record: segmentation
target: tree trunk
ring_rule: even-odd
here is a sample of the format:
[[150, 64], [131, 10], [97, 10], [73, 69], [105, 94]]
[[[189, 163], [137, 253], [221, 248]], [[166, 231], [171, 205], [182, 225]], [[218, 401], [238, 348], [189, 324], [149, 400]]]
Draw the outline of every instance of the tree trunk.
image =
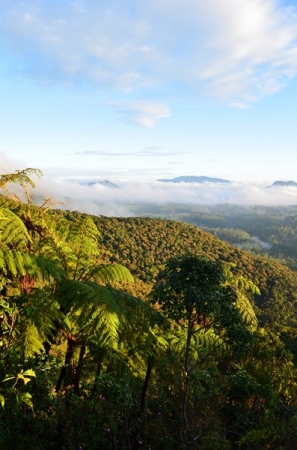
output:
[[69, 372], [70, 372], [72, 368], [72, 364], [71, 364], [74, 354], [75, 349], [75, 345], [73, 341], [71, 339], [67, 339], [67, 348], [64, 365], [63, 366], [61, 370], [59, 378], [56, 385], [56, 392], [58, 392], [61, 387], [61, 386], [64, 381], [64, 386], [70, 385], [69, 384]]
[[190, 382], [189, 365], [189, 358], [190, 346], [193, 329], [193, 324], [190, 316], [188, 320], [187, 338], [184, 359], [184, 364], [182, 378], [182, 389], [181, 412], [181, 440], [183, 445], [185, 449], [189, 449], [189, 443], [187, 430], [188, 426], [187, 406], [188, 402], [188, 395]]
[[79, 383], [82, 369], [84, 356], [86, 352], [86, 346], [83, 344], [81, 347], [80, 351], [79, 358], [75, 373], [73, 381], [74, 386], [74, 390], [78, 396], [79, 394]]

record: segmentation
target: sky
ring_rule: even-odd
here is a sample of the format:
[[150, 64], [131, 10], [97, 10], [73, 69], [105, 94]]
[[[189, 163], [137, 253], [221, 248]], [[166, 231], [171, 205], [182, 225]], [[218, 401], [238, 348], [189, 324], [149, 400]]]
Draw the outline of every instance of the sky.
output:
[[[188, 202], [203, 198], [202, 192], [176, 194], [155, 182], [160, 178], [171, 178], [183, 175], [201, 175], [228, 179], [234, 182], [232, 195], [216, 186], [211, 195], [221, 201], [272, 202], [267, 196], [247, 188], [245, 182], [263, 188], [277, 180], [297, 180], [297, 135], [296, 128], [297, 102], [297, 0], [291, 0], [127, 0], [62, 0], [0, 0], [0, 174], [31, 166], [41, 169], [46, 180], [55, 180], [67, 192], [67, 179], [107, 179], [127, 186], [126, 196], [138, 197], [142, 191], [138, 187], [140, 182], [147, 198], [187, 197]], [[297, 203], [296, 191], [286, 189], [285, 198], [277, 194], [278, 202]], [[101, 192], [107, 200], [110, 193]]]

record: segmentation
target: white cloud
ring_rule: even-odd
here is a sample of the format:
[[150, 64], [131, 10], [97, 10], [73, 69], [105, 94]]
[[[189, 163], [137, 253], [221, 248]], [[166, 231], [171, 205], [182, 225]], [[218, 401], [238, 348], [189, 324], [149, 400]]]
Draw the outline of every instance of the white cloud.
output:
[[[115, 89], [128, 93], [132, 90], [143, 89], [165, 89], [166, 95], [173, 96], [177, 85], [181, 85], [196, 95], [201, 92], [206, 93], [234, 106], [248, 104], [282, 89], [297, 72], [297, 11], [295, 6], [288, 7], [275, 0], [159, 0], [144, 2], [134, 0], [121, 0], [95, 2], [91, 0], [56, 2], [48, 0], [33, 0], [26, 2], [16, 0], [12, 3], [2, 2], [2, 11], [0, 16], [1, 40], [17, 57], [21, 66], [31, 75], [44, 82], [60, 80], [73, 81], [85, 80], [100, 87]], [[152, 125], [156, 119], [136, 114], [134, 119], [130, 115], [130, 120], [146, 126]], [[159, 116], [164, 117], [162, 110]]]
[[[110, 180], [119, 188], [108, 187], [99, 183], [93, 184], [96, 178], [93, 173], [86, 177], [78, 173], [66, 178], [62, 174], [54, 176], [45, 176], [40, 179], [32, 174], [32, 178], [36, 185], [36, 189], [31, 192], [38, 197], [38, 203], [41, 204], [45, 198], [52, 198], [54, 202], [59, 201], [64, 203], [61, 208], [73, 210], [77, 210], [91, 214], [113, 216], [126, 216], [133, 215], [127, 205], [133, 203], [155, 203], [159, 204], [170, 203], [195, 204], [202, 205], [227, 204], [278, 206], [297, 205], [297, 187], [289, 186], [268, 188], [275, 180], [268, 182], [242, 182], [234, 181], [230, 183], [207, 183], [203, 184], [159, 182], [152, 177], [151, 181], [131, 180], [113, 176]], [[22, 170], [23, 165], [11, 160], [4, 155], [0, 153], [0, 174], [14, 173], [17, 167]], [[91, 181], [93, 185], [87, 185], [86, 181]], [[21, 190], [16, 188], [19, 195]]]
[[194, 184], [184, 183], [178, 184], [153, 181], [141, 182], [115, 179], [111, 179], [118, 187], [117, 189], [98, 184], [91, 186], [82, 185], [62, 178], [44, 178], [36, 182], [38, 192], [42, 199], [49, 197], [66, 203], [62, 206], [66, 209], [78, 210], [92, 214], [103, 214], [109, 216], [126, 216], [133, 215], [127, 205], [133, 203], [155, 203], [159, 204], [172, 203], [205, 205], [226, 204], [280, 206], [297, 205], [297, 187], [280, 187], [267, 188], [267, 184], [234, 182], [229, 184], [212, 183], [200, 184]]
[[14, 173], [19, 167], [23, 167], [25, 163], [22, 161], [14, 159], [8, 158], [5, 153], [0, 151], [0, 175], [8, 174], [10, 173]]
[[155, 125], [157, 120], [164, 118], [170, 117], [170, 108], [166, 105], [158, 102], [148, 101], [132, 101], [130, 102], [111, 102], [107, 104], [118, 109], [124, 120], [141, 126], [150, 127]]

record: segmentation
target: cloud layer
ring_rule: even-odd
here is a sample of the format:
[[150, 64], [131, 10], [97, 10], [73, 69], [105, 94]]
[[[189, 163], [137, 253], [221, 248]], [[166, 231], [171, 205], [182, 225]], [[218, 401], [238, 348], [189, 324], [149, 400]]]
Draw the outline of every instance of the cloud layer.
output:
[[166, 203], [206, 205], [225, 204], [281, 206], [297, 205], [297, 187], [279, 187], [267, 188], [267, 185], [259, 184], [234, 182], [230, 184], [211, 183], [201, 184], [191, 184], [185, 183], [177, 184], [154, 181], [148, 182], [135, 182], [112, 180], [118, 187], [117, 189], [103, 185], [99, 183], [91, 186], [83, 185], [68, 179], [56, 179], [43, 179], [36, 182], [37, 187], [36, 192], [41, 200], [49, 197], [65, 203], [61, 207], [65, 209], [77, 210], [91, 214], [113, 216], [132, 216], [134, 210], [130, 210], [128, 205], [140, 203], [153, 203], [161, 205]]
[[[152, 203], [159, 204], [172, 203], [204, 205], [227, 204], [281, 206], [297, 205], [297, 187], [289, 186], [268, 188], [275, 180], [268, 183], [259, 183], [234, 181], [230, 183], [206, 183], [202, 184], [161, 182], [155, 180], [147, 181], [132, 181], [115, 178], [109, 180], [116, 185], [117, 189], [100, 183], [101, 179], [92, 176], [86, 177], [45, 176], [40, 179], [32, 176], [37, 188], [31, 192], [38, 204], [43, 203], [44, 199], [51, 198], [55, 202], [64, 202], [58, 206], [64, 209], [75, 210], [95, 215], [118, 216], [129, 216], [134, 215], [128, 205], [140, 203]], [[14, 173], [16, 161], [12, 161], [0, 152], [0, 174]], [[16, 187], [19, 196], [22, 191]]]
[[276, 0], [169, 0], [141, 2], [135, 0], [113, 1], [76, 0], [72, 1], [33, 0], [26, 2], [16, 0], [12, 2], [1, 1], [0, 26], [0, 45], [12, 55], [10, 70], [14, 76], [24, 73], [42, 83], [64, 82], [69, 83], [89, 83], [99, 88], [132, 95], [130, 100], [117, 104], [125, 119], [144, 126], [152, 126], [158, 118], [166, 117], [170, 114], [165, 102], [175, 97], [176, 86], [195, 97], [206, 94], [236, 107], [244, 107], [283, 88], [297, 73], [297, 8]]

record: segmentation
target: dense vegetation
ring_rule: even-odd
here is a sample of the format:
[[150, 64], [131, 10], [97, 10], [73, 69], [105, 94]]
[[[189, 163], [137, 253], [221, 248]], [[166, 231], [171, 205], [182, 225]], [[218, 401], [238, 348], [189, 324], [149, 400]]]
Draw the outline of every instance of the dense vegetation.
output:
[[[93, 217], [77, 212], [59, 210], [49, 199], [37, 208], [32, 204], [30, 189], [35, 187], [31, 177], [42, 174], [33, 168], [0, 177], [0, 237], [0, 448], [17, 449], [90, 449], [187, 449], [211, 450], [222, 449], [291, 449], [297, 446], [296, 374], [295, 357], [297, 273], [276, 260], [241, 250], [192, 225], [166, 219]], [[27, 202], [21, 201], [15, 187], [23, 189]]]
[[268, 255], [278, 259], [283, 263], [294, 269], [297, 269], [297, 206], [281, 206], [275, 207], [259, 206], [250, 206], [226, 204], [209, 206], [195, 205], [183, 205], [173, 204], [161, 206], [151, 204], [149, 205], [134, 205], [130, 207], [137, 215], [169, 218], [174, 220], [193, 224], [198, 227], [203, 229], [235, 246], [252, 251], [255, 253]]

